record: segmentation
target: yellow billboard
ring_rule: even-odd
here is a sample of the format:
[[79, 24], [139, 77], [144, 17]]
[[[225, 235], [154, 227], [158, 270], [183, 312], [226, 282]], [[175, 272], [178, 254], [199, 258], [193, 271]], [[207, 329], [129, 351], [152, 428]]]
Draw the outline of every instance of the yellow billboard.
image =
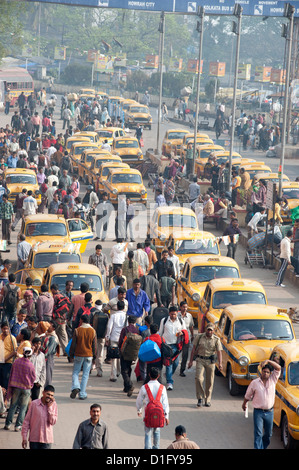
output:
[[251, 64], [239, 64], [238, 71], [238, 79], [245, 80], [250, 80], [251, 72]]
[[54, 59], [57, 60], [66, 60], [66, 47], [60, 46], [56, 46], [54, 52]]

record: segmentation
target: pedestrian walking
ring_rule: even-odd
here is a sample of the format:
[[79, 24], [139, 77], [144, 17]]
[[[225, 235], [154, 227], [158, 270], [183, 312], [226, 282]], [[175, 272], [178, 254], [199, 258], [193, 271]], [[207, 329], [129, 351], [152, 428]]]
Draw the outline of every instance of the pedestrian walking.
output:
[[50, 288], [54, 301], [53, 310], [53, 320], [56, 322], [57, 326], [56, 330], [56, 334], [59, 340], [63, 355], [67, 355], [65, 351], [69, 341], [66, 329], [67, 323], [70, 316], [71, 302], [67, 296], [60, 292], [57, 284], [52, 284]]
[[42, 342], [40, 337], [36, 336], [31, 340], [32, 348], [32, 354], [30, 360], [33, 364], [35, 368], [36, 378], [33, 386], [31, 390], [31, 399], [34, 400], [38, 399], [40, 394], [41, 389], [43, 389], [46, 379], [46, 363], [44, 353], [40, 350]]
[[281, 240], [280, 247], [280, 255], [279, 255], [281, 263], [281, 266], [278, 273], [276, 282], [276, 286], [284, 287], [286, 286], [282, 283], [288, 266], [291, 265], [291, 240], [293, 232], [292, 230], [288, 230], [286, 236]]
[[[176, 306], [169, 307], [169, 316], [162, 320], [160, 324], [159, 333], [162, 338], [171, 348], [173, 352], [172, 355], [174, 358], [178, 350], [178, 337], [183, 334], [181, 330], [186, 330], [185, 321], [178, 317], [178, 310]], [[179, 356], [177, 355], [175, 359], [170, 361], [170, 365], [166, 365], [166, 374], [167, 390], [173, 390], [173, 382], [174, 384], [173, 376], [179, 364]]]
[[131, 378], [132, 369], [132, 365], [138, 358], [138, 354], [140, 346], [142, 342], [142, 337], [139, 333], [139, 331], [136, 327], [136, 317], [129, 314], [128, 319], [128, 324], [122, 330], [119, 337], [118, 346], [120, 353], [120, 360], [121, 374], [123, 378], [124, 383], [124, 387], [123, 391], [128, 394], [127, 395], [129, 398], [133, 393], [134, 389], [133, 384]]
[[26, 241], [26, 237], [22, 232], [20, 235], [20, 241], [17, 246], [17, 251], [18, 269], [22, 269], [24, 268], [29, 256], [30, 250], [32, 249], [32, 245], [28, 242]]
[[97, 350], [95, 362], [95, 367], [97, 371], [97, 377], [102, 377], [103, 373], [103, 367], [105, 344], [105, 338], [109, 319], [109, 315], [103, 311], [103, 303], [98, 299], [95, 303], [95, 311], [92, 322], [92, 325], [96, 332], [97, 342]]
[[108, 428], [106, 423], [102, 420], [101, 415], [102, 409], [101, 405], [97, 404], [92, 404], [90, 407], [90, 418], [80, 423], [74, 441], [73, 445], [73, 449], [108, 449]]
[[252, 400], [252, 404], [254, 409], [253, 415], [254, 425], [254, 449], [265, 449], [269, 446], [273, 428], [274, 406], [276, 392], [275, 391], [276, 387], [281, 371], [281, 366], [276, 362], [268, 359], [260, 364], [261, 372], [260, 376], [252, 381], [247, 388], [242, 406], [243, 411], [245, 411], [247, 407], [247, 403]]
[[[116, 382], [117, 378], [120, 374], [120, 362], [119, 349], [118, 345], [120, 334], [124, 326], [126, 326], [127, 320], [127, 316], [125, 310], [125, 303], [121, 300], [117, 300], [117, 310], [110, 317], [108, 322], [106, 335], [107, 357], [108, 359], [112, 359], [111, 363], [110, 382]], [[112, 350], [116, 351], [115, 357], [111, 357], [110, 352]]]
[[102, 199], [96, 207], [95, 211], [96, 219], [96, 235], [95, 240], [99, 240], [104, 241], [107, 235], [107, 230], [110, 216], [114, 209], [112, 204], [109, 200], [108, 194], [103, 192]]
[[188, 339], [189, 339], [188, 343], [183, 344], [182, 353], [182, 355], [180, 367], [180, 375], [181, 377], [185, 377], [187, 375], [183, 372], [185, 371], [188, 359], [190, 346], [193, 342], [194, 336], [194, 323], [193, 316], [188, 311], [188, 305], [186, 301], [182, 301], [180, 304], [180, 311], [178, 315], [178, 316], [184, 320], [185, 324], [188, 334]]
[[17, 407], [19, 407], [18, 415], [15, 424], [15, 431], [20, 431], [26, 414], [31, 394], [31, 390], [36, 379], [35, 368], [31, 361], [29, 359], [32, 353], [32, 349], [26, 346], [23, 350], [23, 356], [16, 359], [12, 365], [7, 392], [7, 400], [11, 399], [10, 406], [7, 415], [4, 428], [6, 430], [10, 430]]
[[166, 448], [169, 450], [173, 450], [180, 449], [178, 450], [187, 449], [197, 449], [201, 448], [193, 441], [190, 441], [187, 437], [186, 428], [182, 425], [177, 425], [175, 429], [175, 440]]
[[[75, 329], [72, 339], [69, 355], [71, 359], [74, 359], [72, 378], [72, 382], [70, 398], [75, 399], [78, 393], [79, 395], [79, 399], [83, 400], [87, 398], [86, 389], [92, 365], [95, 361], [96, 357], [96, 332], [90, 324], [88, 315], [81, 315], [81, 323], [79, 327]], [[82, 375], [81, 382], [79, 382], [79, 375], [82, 368]]]
[[36, 314], [38, 321], [45, 321], [47, 322], [53, 320], [52, 313], [53, 315], [54, 300], [53, 296], [48, 292], [48, 286], [42, 283], [41, 287], [41, 291], [38, 298], [36, 302]]
[[54, 397], [55, 389], [52, 385], [49, 385], [44, 388], [42, 396], [40, 399], [33, 400], [30, 405], [22, 426], [22, 448], [26, 450], [29, 440], [29, 449], [51, 449], [54, 440], [53, 433], [53, 427], [56, 423], [58, 418], [58, 408]]
[[2, 198], [2, 202], [0, 202], [0, 218], [2, 222], [2, 239], [7, 241], [8, 246], [12, 243], [11, 240], [11, 225], [14, 221], [14, 212], [12, 203], [8, 201], [8, 196], [7, 194], [3, 194]]
[[46, 378], [45, 387], [52, 384], [54, 366], [56, 353], [59, 351], [59, 341], [57, 336], [55, 330], [57, 326], [54, 321], [44, 322], [46, 321], [39, 321], [39, 328], [44, 336], [44, 338], [41, 349], [45, 356], [46, 366]]
[[128, 310], [126, 314], [136, 316], [138, 325], [142, 325], [143, 320], [144, 316], [148, 315], [150, 308], [150, 303], [149, 299], [147, 295], [141, 288], [141, 283], [139, 278], [133, 279], [133, 287], [127, 290], [126, 294], [126, 298], [128, 302]]
[[158, 368], [152, 368], [150, 372], [150, 381], [142, 386], [138, 394], [136, 402], [137, 413], [139, 417], [143, 416], [145, 437], [144, 444], [144, 449], [159, 449], [160, 445], [160, 429], [169, 424], [169, 404], [165, 386], [158, 381], [160, 374]]
[[205, 406], [210, 407], [214, 381], [216, 360], [218, 359], [218, 367], [221, 372], [222, 368], [222, 348], [220, 340], [214, 333], [214, 324], [209, 323], [206, 328], [205, 332], [197, 335], [194, 340], [189, 362], [188, 365], [188, 369], [192, 367], [193, 360], [196, 360], [196, 364], [195, 381], [196, 387], [197, 407], [201, 407], [203, 404], [203, 400]]
[[226, 237], [228, 249], [227, 253], [227, 257], [235, 258], [238, 240], [239, 237], [242, 233], [239, 227], [239, 223], [237, 218], [232, 218], [231, 222], [226, 228], [223, 234], [223, 237]]
[[103, 253], [102, 249], [102, 245], [98, 244], [95, 248], [95, 253], [89, 256], [88, 263], [98, 267], [101, 273], [103, 281], [104, 287], [106, 284], [106, 277], [109, 276], [109, 266], [106, 254]]
[[9, 324], [7, 320], [1, 322], [0, 347], [0, 386], [6, 390], [7, 390], [12, 365], [16, 355], [17, 345], [17, 341], [15, 337], [11, 335]]

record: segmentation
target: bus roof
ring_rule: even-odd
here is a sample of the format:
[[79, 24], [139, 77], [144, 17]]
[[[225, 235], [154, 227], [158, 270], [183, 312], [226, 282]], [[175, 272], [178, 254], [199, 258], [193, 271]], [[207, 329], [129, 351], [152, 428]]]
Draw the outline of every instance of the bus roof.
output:
[[20, 67], [13, 67], [9, 68], [0, 68], [0, 80], [11, 82], [25, 81], [32, 82], [33, 78], [32, 77], [28, 71]]

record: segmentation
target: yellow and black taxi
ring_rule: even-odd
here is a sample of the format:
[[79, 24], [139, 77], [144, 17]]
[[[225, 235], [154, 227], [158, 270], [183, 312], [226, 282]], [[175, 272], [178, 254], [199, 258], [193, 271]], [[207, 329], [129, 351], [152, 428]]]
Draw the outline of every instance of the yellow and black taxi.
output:
[[95, 131], [80, 131], [79, 133], [75, 133], [74, 136], [78, 136], [87, 137], [92, 143], [96, 143], [99, 142], [99, 137], [97, 132]]
[[96, 92], [95, 89], [91, 88], [84, 88], [80, 89], [78, 94], [80, 99], [83, 96], [94, 97], [96, 96]]
[[74, 263], [82, 263], [82, 257], [80, 251], [80, 247], [78, 244], [68, 243], [62, 243], [59, 241], [52, 241], [48, 242], [37, 242], [31, 249], [27, 260], [24, 267], [31, 268], [46, 268], [52, 264], [65, 262]]
[[22, 192], [23, 188], [25, 188], [32, 191], [32, 195], [36, 200], [39, 206], [41, 202], [41, 193], [39, 189], [36, 172], [34, 170], [22, 168], [7, 168], [4, 173], [4, 178], [6, 182], [7, 192], [9, 200], [13, 205], [15, 202], [16, 196]]
[[281, 372], [280, 377], [276, 385], [274, 409], [274, 422], [281, 430], [281, 437], [284, 448], [289, 449], [298, 448], [299, 440], [299, 345], [298, 341], [295, 343], [283, 343], [276, 346], [273, 350], [270, 359], [279, 363], [281, 367]]
[[75, 134], [73, 135], [67, 139], [66, 144], [66, 149], [69, 153], [73, 144], [80, 143], [84, 142], [89, 143], [91, 142], [89, 138], [87, 136], [83, 136], [79, 134]]
[[153, 240], [157, 253], [161, 253], [165, 246], [165, 244], [173, 232], [179, 232], [183, 233], [186, 229], [193, 230], [199, 230], [197, 219], [195, 213], [191, 208], [178, 206], [160, 206], [155, 209], [151, 217], [148, 227], [148, 236]]
[[123, 163], [120, 157], [116, 155], [112, 155], [108, 150], [100, 150], [93, 153], [93, 158], [89, 166], [85, 170], [85, 181], [89, 184], [95, 185], [99, 177], [99, 173], [101, 166], [105, 163]]
[[260, 173], [266, 174], [265, 173], [269, 174], [273, 172], [272, 171], [270, 167], [264, 164], [264, 162], [254, 162], [244, 165], [245, 164], [242, 165], [249, 174], [250, 175], [250, 179], [252, 179]]
[[174, 255], [179, 258], [180, 267], [182, 268], [187, 258], [200, 254], [219, 255], [220, 251], [218, 240], [212, 233], [205, 231], [185, 229], [183, 229], [176, 231], [171, 232], [168, 238], [165, 243], [165, 248], [172, 247], [174, 251]]
[[126, 135], [126, 133], [124, 129], [117, 127], [105, 127], [101, 128], [96, 131], [99, 137], [101, 143], [102, 143], [106, 140], [109, 145], [112, 146], [113, 142], [113, 138], [114, 139], [118, 137], [122, 137]]
[[[212, 156], [216, 158], [219, 166], [222, 162], [227, 163], [229, 160], [229, 152], [225, 151], [217, 150], [212, 150], [210, 153], [207, 148], [204, 153], [201, 157], [196, 158], [195, 163], [195, 172], [199, 178], [200, 177], [204, 176], [204, 170], [205, 166], [208, 161], [209, 157]], [[241, 155], [237, 152], [233, 152], [232, 157], [232, 166], [236, 168], [240, 166], [242, 160]], [[206, 154], [208, 156], [202, 156]]]
[[239, 266], [235, 260], [231, 258], [223, 256], [210, 254], [202, 254], [198, 255], [193, 255], [186, 259], [186, 260], [181, 273], [177, 280], [177, 295], [178, 305], [182, 301], [186, 301], [188, 305], [188, 312], [191, 313], [195, 320], [197, 321], [199, 306], [199, 302], [203, 296], [207, 285], [212, 279], [231, 278], [237, 279], [241, 277]]
[[[256, 174], [256, 178], [257, 180], [264, 179], [266, 182], [270, 181], [276, 184], [279, 184], [280, 178], [278, 174], [278, 173], [273, 172], [275, 173], [258, 173]], [[284, 174], [283, 177], [283, 184], [284, 182], [288, 182], [290, 181], [288, 176]], [[245, 168], [246, 170], [246, 167]]]
[[90, 228], [85, 221], [76, 218], [65, 220], [64, 216], [53, 214], [36, 214], [27, 216], [22, 221], [21, 228], [18, 237], [18, 241], [21, 234], [25, 234], [25, 240], [33, 246], [38, 242], [45, 242], [50, 241], [64, 243], [76, 243], [80, 245], [80, 252], [84, 253], [89, 240], [93, 238], [93, 234]]
[[296, 343], [295, 334], [292, 323], [287, 314], [279, 308], [271, 305], [251, 304], [242, 304], [225, 307], [215, 328], [215, 334], [220, 338], [223, 350], [222, 353], [222, 363], [223, 367], [222, 371], [217, 371], [228, 378], [228, 386], [230, 394], [234, 396], [239, 394], [244, 386], [248, 386], [251, 381], [258, 377], [258, 367], [261, 362], [270, 358], [272, 352], [275, 346], [284, 343]]
[[79, 167], [79, 161], [81, 160], [81, 156], [84, 150], [88, 150], [90, 151], [95, 150], [99, 150], [100, 148], [100, 144], [98, 143], [93, 143], [90, 141], [88, 142], [82, 142], [74, 143], [71, 148], [70, 153], [70, 158], [72, 162], [73, 170], [76, 173], [78, 173]]
[[152, 122], [152, 117], [150, 113], [149, 108], [145, 105], [137, 103], [138, 104], [131, 104], [125, 112], [124, 115], [125, 127], [132, 128], [136, 127], [138, 123], [144, 128], [151, 130]]
[[179, 129], [170, 129], [165, 132], [164, 138], [162, 142], [162, 155], [169, 157], [171, 156], [171, 152], [174, 152], [175, 155], [179, 153], [185, 135], [189, 134], [189, 130]]
[[[210, 144], [212, 145], [214, 143], [212, 139], [204, 137], [197, 137], [195, 147], [196, 145], [196, 153], [200, 147], [205, 145]], [[194, 136], [192, 137], [188, 137], [186, 140], [186, 144], [183, 143], [181, 146], [180, 153], [180, 157], [185, 159], [187, 147], [188, 147], [188, 144], [194, 145]]]
[[90, 170], [93, 165], [94, 160], [99, 157], [103, 157], [103, 162], [113, 161], [113, 157], [111, 153], [107, 150], [103, 149], [93, 149], [91, 150], [87, 149], [82, 152], [81, 158], [78, 162], [78, 175], [81, 180], [89, 184], [90, 174]]
[[16, 272], [16, 283], [22, 290], [25, 289], [25, 285], [26, 277], [30, 276], [33, 281], [33, 285], [36, 290], [39, 291], [42, 284], [47, 285], [49, 293], [52, 284], [57, 284], [60, 291], [64, 291], [65, 289], [66, 281], [71, 281], [75, 284], [71, 292], [75, 295], [80, 293], [80, 287], [81, 283], [86, 282], [89, 286], [89, 291], [92, 295], [92, 301], [93, 305], [96, 300], [100, 300], [104, 303], [107, 303], [108, 298], [104, 288], [102, 277], [99, 268], [93, 265], [86, 263], [55, 263], [43, 269], [26, 269]]
[[143, 160], [143, 154], [138, 141], [135, 137], [124, 136], [126, 137], [119, 137], [114, 139], [111, 152], [114, 155], [120, 156], [123, 162], [130, 164], [139, 163]]
[[262, 284], [257, 281], [249, 279], [243, 279], [228, 278], [224, 279], [214, 279], [210, 281], [206, 287], [204, 294], [199, 304], [199, 313], [198, 313], [200, 322], [204, 322], [204, 324], [211, 323], [215, 324], [219, 319], [222, 311], [227, 305], [250, 304], [267, 304], [268, 302], [265, 290]]
[[103, 163], [102, 163], [99, 169], [95, 179], [95, 191], [100, 194], [106, 191], [103, 184], [105, 180], [106, 181], [109, 174], [110, 170], [121, 168], [130, 168], [130, 166], [126, 163], [124, 163], [120, 161], [111, 161]]
[[106, 179], [103, 183], [103, 187], [105, 192], [109, 195], [109, 199], [112, 204], [117, 205], [119, 195], [124, 195], [128, 198], [134, 203], [135, 202], [141, 203], [145, 205], [147, 202], [147, 191], [144, 185], [143, 181], [142, 176], [139, 170], [131, 168], [118, 168], [114, 169], [111, 169]]
[[127, 111], [128, 108], [132, 105], [138, 105], [139, 103], [133, 99], [124, 99], [121, 104], [123, 112]]

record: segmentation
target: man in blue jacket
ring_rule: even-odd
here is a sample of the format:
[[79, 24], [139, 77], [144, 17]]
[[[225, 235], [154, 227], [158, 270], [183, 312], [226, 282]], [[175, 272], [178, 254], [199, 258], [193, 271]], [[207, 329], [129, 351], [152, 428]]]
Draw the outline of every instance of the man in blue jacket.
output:
[[142, 326], [143, 319], [148, 313], [150, 310], [150, 301], [145, 291], [141, 290], [141, 282], [137, 277], [133, 282], [133, 288], [127, 290], [126, 297], [128, 304], [128, 308], [127, 315], [134, 315], [137, 319], [137, 323]]

